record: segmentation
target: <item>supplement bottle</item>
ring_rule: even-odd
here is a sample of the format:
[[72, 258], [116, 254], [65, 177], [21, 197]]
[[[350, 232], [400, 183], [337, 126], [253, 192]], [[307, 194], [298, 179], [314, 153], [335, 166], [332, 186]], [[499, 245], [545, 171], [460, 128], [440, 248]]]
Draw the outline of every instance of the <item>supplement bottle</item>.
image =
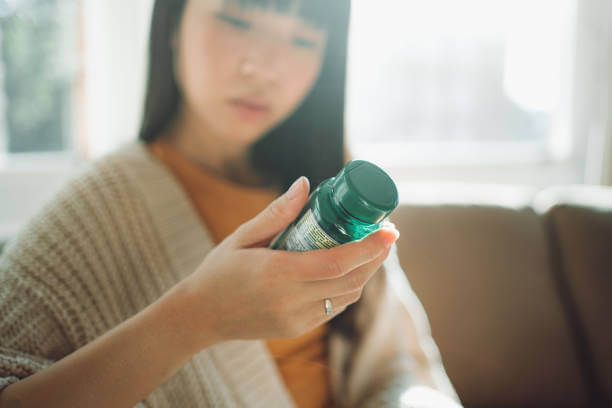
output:
[[294, 221], [271, 242], [268, 248], [302, 252], [316, 249], [329, 248], [352, 241], [358, 240], [379, 229], [386, 218], [398, 206], [398, 194], [396, 186], [387, 173], [371, 162], [360, 160], [353, 160], [345, 165], [343, 169], [335, 176], [325, 180], [311, 193], [307, 202]]

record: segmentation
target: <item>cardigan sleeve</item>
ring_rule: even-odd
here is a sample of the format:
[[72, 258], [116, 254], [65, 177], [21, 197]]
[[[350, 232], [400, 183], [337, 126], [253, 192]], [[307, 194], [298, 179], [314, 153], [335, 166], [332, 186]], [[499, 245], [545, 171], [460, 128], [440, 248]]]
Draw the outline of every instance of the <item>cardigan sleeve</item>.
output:
[[28, 284], [28, 277], [19, 274], [18, 265], [11, 265], [10, 261], [5, 257], [0, 260], [0, 390], [49, 366], [56, 360], [67, 354], [71, 351], [71, 345], [64, 332], [43, 302], [35, 286]]
[[[58, 239], [46, 237], [49, 232], [48, 228], [41, 227], [39, 220], [49, 218], [52, 214], [44, 208], [13, 240], [7, 244], [0, 258], [0, 391], [13, 384], [45, 369], [85, 344], [85, 330], [78, 315], [78, 306], [74, 304], [65, 274], [58, 272], [66, 269], [62, 261], [68, 257], [68, 250], [60, 244]], [[135, 408], [147, 408], [145, 401], [135, 404]], [[49, 242], [44, 246], [43, 241], [48, 238]]]
[[[51, 299], [27, 272], [28, 265], [19, 262], [19, 253], [24, 247], [7, 248], [7, 252], [0, 259], [0, 391], [13, 384], [46, 368], [78, 348], [67, 333], [67, 325], [60, 323], [66, 317], [55, 314], [52, 303], [62, 303], [59, 298]], [[147, 408], [147, 404], [143, 400], [133, 407], [137, 408]]]
[[411, 288], [399, 263], [397, 248], [394, 244], [387, 258], [380, 269], [365, 287], [355, 316], [358, 338], [353, 339], [349, 360], [349, 368], [345, 384], [348, 407], [422, 407], [451, 408], [458, 407], [458, 397], [445, 372], [438, 349], [431, 335], [429, 324], [422, 305]]

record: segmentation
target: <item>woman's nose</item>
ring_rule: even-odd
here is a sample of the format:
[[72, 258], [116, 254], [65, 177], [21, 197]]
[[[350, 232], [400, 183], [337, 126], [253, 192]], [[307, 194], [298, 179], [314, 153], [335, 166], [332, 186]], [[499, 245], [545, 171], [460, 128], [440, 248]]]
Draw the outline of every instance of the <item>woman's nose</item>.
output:
[[253, 48], [249, 60], [251, 64], [250, 71], [252, 78], [267, 82], [275, 82], [279, 80], [286, 67], [286, 59], [284, 56], [284, 51], [282, 45], [278, 41], [270, 40], [260, 40]]

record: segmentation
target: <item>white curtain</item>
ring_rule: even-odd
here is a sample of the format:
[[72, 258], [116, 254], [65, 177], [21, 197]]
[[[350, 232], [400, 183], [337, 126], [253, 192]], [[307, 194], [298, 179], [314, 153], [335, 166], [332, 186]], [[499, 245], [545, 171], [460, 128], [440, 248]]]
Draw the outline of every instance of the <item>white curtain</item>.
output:
[[[610, 41], [608, 48], [609, 51], [608, 56], [609, 67], [610, 67], [608, 76], [607, 109], [605, 132], [604, 136], [605, 140], [605, 143], [603, 151], [602, 166], [602, 184], [609, 186], [612, 186], [612, 55], [612, 41]], [[610, 15], [612, 15], [612, 8], [610, 11]]]
[[147, 49], [152, 0], [84, 0], [84, 61], [85, 65], [87, 156], [95, 158], [136, 137], [141, 117], [148, 54]]
[[584, 149], [585, 165], [585, 183], [592, 184], [612, 185], [612, 2], [608, 0], [579, 0], [578, 5], [578, 14], [576, 56], [576, 86], [574, 99], [575, 107], [575, 126], [574, 130], [579, 137], [583, 137], [586, 141]]

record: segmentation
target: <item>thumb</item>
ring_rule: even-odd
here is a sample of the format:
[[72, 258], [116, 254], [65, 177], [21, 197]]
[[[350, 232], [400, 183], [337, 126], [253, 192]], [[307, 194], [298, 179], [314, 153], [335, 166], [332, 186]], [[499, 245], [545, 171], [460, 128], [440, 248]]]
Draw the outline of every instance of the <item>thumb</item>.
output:
[[310, 186], [308, 178], [302, 176], [296, 180], [286, 192], [271, 203], [261, 212], [253, 218], [240, 226], [234, 233], [234, 246], [241, 248], [249, 247], [269, 241], [276, 235], [285, 228], [296, 218], [308, 199]]

